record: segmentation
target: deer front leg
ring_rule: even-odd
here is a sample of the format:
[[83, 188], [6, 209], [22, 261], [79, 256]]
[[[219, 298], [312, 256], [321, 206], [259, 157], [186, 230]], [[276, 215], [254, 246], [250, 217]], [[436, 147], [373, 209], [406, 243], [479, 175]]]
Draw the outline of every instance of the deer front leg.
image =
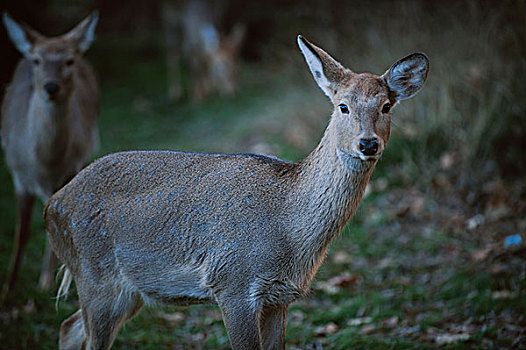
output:
[[242, 300], [240, 293], [233, 293], [229, 295], [217, 298], [218, 304], [221, 309], [224, 323], [232, 346], [233, 350], [261, 350], [261, 339], [259, 331], [258, 316], [256, 311], [252, 310], [251, 306], [246, 300]]
[[23, 251], [30, 235], [30, 230], [31, 216], [35, 198], [34, 196], [26, 193], [17, 193], [16, 197], [17, 203], [17, 223], [15, 236], [9, 268], [2, 292], [2, 299], [5, 299], [14, 286], [16, 282]]
[[260, 328], [263, 345], [263, 349], [270, 350], [270, 349], [274, 350], [285, 349], [285, 334], [288, 310], [288, 305], [285, 306], [264, 308], [261, 314], [260, 321]]

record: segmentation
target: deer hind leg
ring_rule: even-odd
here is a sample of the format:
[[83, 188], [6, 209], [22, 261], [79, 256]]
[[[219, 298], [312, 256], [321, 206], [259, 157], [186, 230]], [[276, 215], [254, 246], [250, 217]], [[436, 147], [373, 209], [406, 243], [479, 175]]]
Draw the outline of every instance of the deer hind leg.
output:
[[57, 264], [57, 259], [51, 247], [49, 241], [48, 237], [46, 240], [46, 248], [44, 256], [42, 268], [39, 283], [39, 288], [42, 290], [51, 290], [55, 283], [54, 275], [55, 277], [55, 271]]
[[7, 278], [4, 284], [2, 292], [2, 300], [6, 297], [13, 288], [16, 282], [17, 278], [23, 251], [30, 236], [30, 228], [32, 211], [35, 199], [35, 196], [25, 193], [17, 193], [16, 197], [17, 203], [17, 225], [11, 258]]
[[[143, 305], [143, 300], [139, 294], [125, 292], [115, 293], [115, 288], [112, 286], [93, 286], [93, 288], [83, 288], [82, 281], [78, 286], [82, 317], [76, 316], [80, 311], [75, 314], [63, 323], [62, 328], [69, 328], [69, 334], [61, 331], [61, 335], [60, 344], [66, 344], [70, 343], [88, 349], [110, 349], [120, 327], [129, 319], [136, 315]], [[75, 337], [76, 341], [69, 340]], [[76, 322], [71, 325], [72, 321]]]
[[288, 310], [288, 305], [285, 306], [264, 308], [260, 317], [260, 328], [263, 345], [263, 349], [273, 349], [271, 350], [285, 349], [285, 334]]
[[68, 350], [81, 349], [85, 347], [86, 335], [83, 318], [82, 311], [80, 308], [78, 311], [67, 319], [61, 324], [59, 338], [59, 350]]

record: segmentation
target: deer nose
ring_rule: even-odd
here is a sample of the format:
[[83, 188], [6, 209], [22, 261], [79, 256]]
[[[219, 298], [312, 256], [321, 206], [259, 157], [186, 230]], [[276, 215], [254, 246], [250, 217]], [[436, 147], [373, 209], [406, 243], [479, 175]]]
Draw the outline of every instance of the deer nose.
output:
[[379, 146], [378, 140], [376, 138], [372, 139], [361, 139], [359, 142], [359, 148], [360, 152], [366, 156], [372, 156], [377, 154]]
[[44, 88], [50, 96], [55, 96], [58, 92], [60, 90], [60, 86], [56, 83], [52, 82], [49, 82], [44, 85]]

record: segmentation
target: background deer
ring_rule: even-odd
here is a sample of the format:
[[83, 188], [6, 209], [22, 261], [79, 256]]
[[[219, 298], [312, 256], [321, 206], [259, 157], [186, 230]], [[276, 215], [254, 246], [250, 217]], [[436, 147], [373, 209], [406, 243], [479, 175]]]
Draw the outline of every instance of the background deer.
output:
[[321, 142], [305, 159], [297, 163], [285, 162], [275, 158], [248, 154], [210, 154], [161, 151], [141, 151], [116, 153], [97, 160], [78, 174], [72, 181], [49, 199], [45, 211], [45, 217], [52, 247], [68, 269], [59, 290], [59, 295], [66, 293], [72, 277], [76, 283], [81, 309], [61, 324], [60, 347], [64, 349], [76, 348], [105, 349], [110, 347], [120, 326], [139, 311], [143, 303], [165, 302], [179, 304], [216, 303], [220, 308], [233, 349], [283, 348], [288, 308], [297, 298], [305, 295], [314, 276], [326, 255], [328, 246], [356, 211], [372, 172], [388, 141], [390, 130], [390, 110], [396, 103], [417, 93], [426, 79], [429, 61], [425, 55], [416, 53], [399, 60], [383, 75], [357, 74], [343, 67], [325, 52], [299, 35], [298, 44], [317, 83], [334, 105], [332, 117]]
[[201, 102], [213, 93], [219, 93], [225, 96], [231, 96], [235, 94], [237, 83], [237, 71], [240, 47], [244, 37], [244, 26], [236, 25], [228, 36], [217, 30], [226, 2], [218, 0], [209, 2], [198, 0], [169, 1], [165, 0], [162, 7], [162, 15], [164, 20], [168, 87], [169, 98], [173, 101], [180, 99], [187, 95], [194, 102]]
[[[17, 65], [13, 78], [6, 92], [2, 107], [2, 127], [1, 134], [6, 163], [12, 175], [16, 194], [17, 208], [17, 225], [13, 251], [7, 277], [3, 289], [4, 296], [14, 287], [23, 251], [30, 234], [30, 224], [34, 198], [38, 197], [44, 202], [59, 188], [71, 179], [86, 163], [96, 144], [97, 136], [96, 122], [99, 108], [99, 95], [97, 83], [92, 68], [80, 57], [89, 47], [94, 39], [94, 31], [99, 16], [95, 11], [69, 32], [59, 37], [47, 38], [25, 25], [16, 23], [7, 13], [3, 13], [3, 20], [9, 36], [17, 48], [24, 56]], [[54, 255], [48, 246], [39, 285], [44, 288], [52, 286], [54, 279]]]

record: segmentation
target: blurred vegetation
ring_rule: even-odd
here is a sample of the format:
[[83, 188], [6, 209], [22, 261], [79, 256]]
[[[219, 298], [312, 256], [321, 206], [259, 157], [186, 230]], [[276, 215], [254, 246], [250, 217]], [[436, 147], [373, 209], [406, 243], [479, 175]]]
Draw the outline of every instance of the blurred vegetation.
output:
[[[101, 146], [96, 156], [127, 149], [171, 149], [195, 151], [267, 153], [295, 161], [305, 156], [318, 143], [331, 112], [331, 105], [315, 85], [294, 41], [299, 32], [354, 70], [382, 73], [398, 58], [418, 50], [427, 53], [432, 64], [429, 79], [421, 94], [394, 109], [391, 141], [374, 174], [369, 193], [357, 214], [334, 245], [313, 286], [313, 295], [292, 305], [287, 332], [287, 347], [293, 349], [430, 349], [440, 346], [447, 349], [526, 348], [525, 244], [505, 245], [505, 238], [516, 233], [526, 240], [526, 82], [526, 2], [522, 0], [488, 1], [378, 1], [232, 1], [222, 26], [229, 27], [240, 21], [247, 25], [240, 93], [233, 99], [215, 97], [200, 105], [168, 103], [159, 3], [134, 1], [22, 1], [2, 7], [46, 34], [63, 33], [93, 8], [100, 8], [98, 39], [86, 56], [97, 70], [102, 91], [100, 123]], [[0, 348], [56, 348], [59, 323], [77, 308], [74, 292], [55, 312], [53, 294], [35, 290], [45, 240], [40, 204], [33, 221], [33, 235], [25, 255], [20, 282], [14, 296], [0, 308]], [[216, 306], [198, 306], [189, 308], [169, 307], [157, 309], [146, 308], [122, 329], [113, 348], [120, 349], [193, 349], [230, 347]], [[14, 196], [10, 177], [4, 163], [0, 163], [0, 280], [4, 279], [14, 231]], [[5, 85], [19, 56], [1, 28], [1, 84]]]

